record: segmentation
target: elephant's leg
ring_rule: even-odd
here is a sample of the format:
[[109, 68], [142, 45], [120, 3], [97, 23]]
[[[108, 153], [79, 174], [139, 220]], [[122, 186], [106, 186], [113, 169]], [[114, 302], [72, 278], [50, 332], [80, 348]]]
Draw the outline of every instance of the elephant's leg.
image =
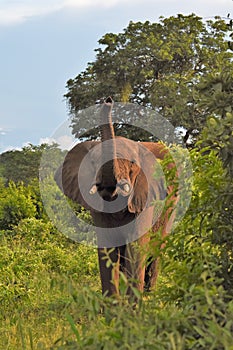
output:
[[159, 271], [159, 257], [156, 258], [150, 262], [146, 268], [145, 273], [145, 280], [144, 289], [147, 293], [148, 292], [154, 287], [155, 287]]
[[[110, 249], [108, 249], [98, 248], [98, 253], [99, 263], [100, 273], [102, 288], [102, 293], [108, 296], [115, 295], [119, 294], [119, 286], [118, 288], [119, 282], [119, 257], [118, 248]], [[111, 263], [109, 264], [110, 266], [107, 264], [108, 259], [109, 259]], [[107, 256], [108, 258], [107, 260], [106, 258]]]
[[136, 246], [136, 248], [131, 245], [130, 248], [128, 245], [127, 248], [126, 269], [127, 277], [130, 283], [129, 282], [128, 294], [131, 296], [135, 295], [134, 294], [132, 287], [137, 289], [141, 292], [143, 292], [144, 280], [145, 271], [145, 267], [141, 254], [138, 250]]
[[141, 292], [143, 292], [144, 287], [145, 269], [145, 258], [146, 256], [144, 251], [143, 250], [142, 246], [145, 242], [143, 241], [146, 240], [142, 238], [135, 242], [131, 243], [127, 245], [125, 249], [124, 264], [124, 272], [129, 282], [128, 295], [133, 296], [134, 296], [134, 292], [133, 292], [132, 288], [136, 288], [137, 289]]
[[[153, 228], [154, 234], [152, 234], [152, 239], [149, 244], [149, 248], [151, 251], [151, 260], [146, 267], [145, 274], [145, 281], [144, 290], [148, 292], [155, 287], [156, 283], [159, 273], [159, 265], [160, 259], [159, 254], [154, 254], [158, 248], [158, 244], [160, 252], [165, 248], [166, 242], [165, 240], [168, 233], [174, 220], [174, 212], [173, 208], [169, 208], [156, 224], [155, 224]], [[160, 229], [160, 233], [158, 238], [156, 241], [156, 234]]]

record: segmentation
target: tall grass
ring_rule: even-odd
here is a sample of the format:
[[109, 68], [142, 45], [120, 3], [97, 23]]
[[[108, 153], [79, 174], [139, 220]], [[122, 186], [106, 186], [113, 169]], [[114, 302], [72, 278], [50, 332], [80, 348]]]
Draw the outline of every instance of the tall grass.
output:
[[[205, 242], [200, 242], [198, 252], [189, 237], [177, 236], [171, 237], [162, 259], [163, 272], [160, 277], [156, 291], [143, 296], [137, 307], [133, 307], [125, 298], [116, 300], [101, 297], [96, 253], [94, 249], [73, 243], [53, 230], [50, 224], [34, 219], [22, 220], [19, 226], [12, 231], [1, 233], [0, 284], [1, 310], [0, 323], [0, 350], [34, 350], [38, 349], [49, 350], [100, 349], [111, 350], [120, 349], [145, 350], [149, 349], [162, 350], [206, 349], [233, 350], [233, 302], [229, 300], [211, 265], [213, 263], [210, 253], [207, 257]], [[206, 267], [201, 259], [194, 265], [171, 258], [171, 250], [183, 239], [187, 239], [186, 246], [190, 244], [190, 261], [196, 257], [206, 255]]]

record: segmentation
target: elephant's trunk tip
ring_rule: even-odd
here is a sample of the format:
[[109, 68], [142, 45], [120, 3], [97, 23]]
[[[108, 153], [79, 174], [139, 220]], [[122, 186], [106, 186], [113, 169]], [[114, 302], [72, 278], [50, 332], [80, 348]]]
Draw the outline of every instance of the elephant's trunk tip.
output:
[[105, 103], [107, 104], [111, 104], [109, 105], [113, 104], [114, 101], [113, 100], [111, 96], [110, 96], [106, 98]]

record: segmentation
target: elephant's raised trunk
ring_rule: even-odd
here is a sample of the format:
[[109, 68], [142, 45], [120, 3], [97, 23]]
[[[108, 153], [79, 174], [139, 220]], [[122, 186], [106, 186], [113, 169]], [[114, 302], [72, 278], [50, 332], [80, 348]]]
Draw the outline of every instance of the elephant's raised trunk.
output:
[[101, 112], [100, 117], [101, 115], [101, 130], [100, 128], [101, 134], [101, 141], [104, 141], [113, 139], [115, 136], [114, 129], [112, 123], [112, 113], [113, 101], [111, 97], [108, 97], [105, 101], [103, 105], [102, 104]]
[[110, 186], [115, 186], [117, 182], [115, 174], [117, 174], [118, 164], [116, 156], [116, 151], [115, 136], [114, 129], [112, 123], [112, 113], [113, 101], [111, 97], [108, 97], [104, 103], [101, 110], [101, 130], [102, 152], [102, 170], [101, 174], [102, 178], [101, 181], [103, 185]]

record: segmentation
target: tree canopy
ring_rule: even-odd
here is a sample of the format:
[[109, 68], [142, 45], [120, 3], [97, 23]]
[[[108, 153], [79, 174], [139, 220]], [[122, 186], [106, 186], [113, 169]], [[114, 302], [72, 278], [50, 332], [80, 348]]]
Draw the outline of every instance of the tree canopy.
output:
[[[229, 40], [232, 30], [232, 21], [224, 20], [219, 17], [205, 21], [193, 14], [186, 16], [180, 14], [167, 18], [161, 17], [158, 23], [143, 22], [130, 22], [128, 26], [123, 32], [118, 34], [110, 33], [105, 34], [99, 41], [100, 46], [96, 50], [96, 60], [88, 64], [86, 69], [75, 77], [67, 82], [67, 90], [66, 97], [72, 118], [73, 132], [76, 133], [75, 126], [78, 119], [78, 111], [85, 108], [110, 95], [115, 101], [136, 103], [156, 110], [166, 118], [176, 127], [183, 127], [190, 133], [202, 129], [203, 123], [210, 111], [210, 106], [200, 102], [200, 93], [204, 96], [203, 85], [210, 80], [209, 91], [219, 91], [222, 77], [220, 72], [232, 72], [232, 63], [233, 53], [230, 49]], [[218, 113], [221, 102], [213, 106], [212, 111]], [[228, 107], [230, 111], [232, 104], [231, 96]]]
[[[48, 168], [51, 169], [51, 160], [55, 161], [54, 162], [54, 169], [56, 169], [59, 164], [57, 160], [58, 156], [61, 152], [58, 148], [56, 144], [48, 145], [49, 144], [34, 145], [30, 144], [24, 147], [20, 150], [11, 150], [0, 154], [0, 177], [4, 178], [4, 182], [8, 183], [12, 181], [16, 183], [23, 182], [24, 184], [28, 184], [35, 179], [39, 179], [39, 171], [42, 153], [46, 154], [53, 152], [53, 158], [50, 154], [48, 161]], [[44, 159], [43, 166], [46, 166], [46, 163]], [[46, 169], [44, 169], [43, 173], [46, 173]]]

